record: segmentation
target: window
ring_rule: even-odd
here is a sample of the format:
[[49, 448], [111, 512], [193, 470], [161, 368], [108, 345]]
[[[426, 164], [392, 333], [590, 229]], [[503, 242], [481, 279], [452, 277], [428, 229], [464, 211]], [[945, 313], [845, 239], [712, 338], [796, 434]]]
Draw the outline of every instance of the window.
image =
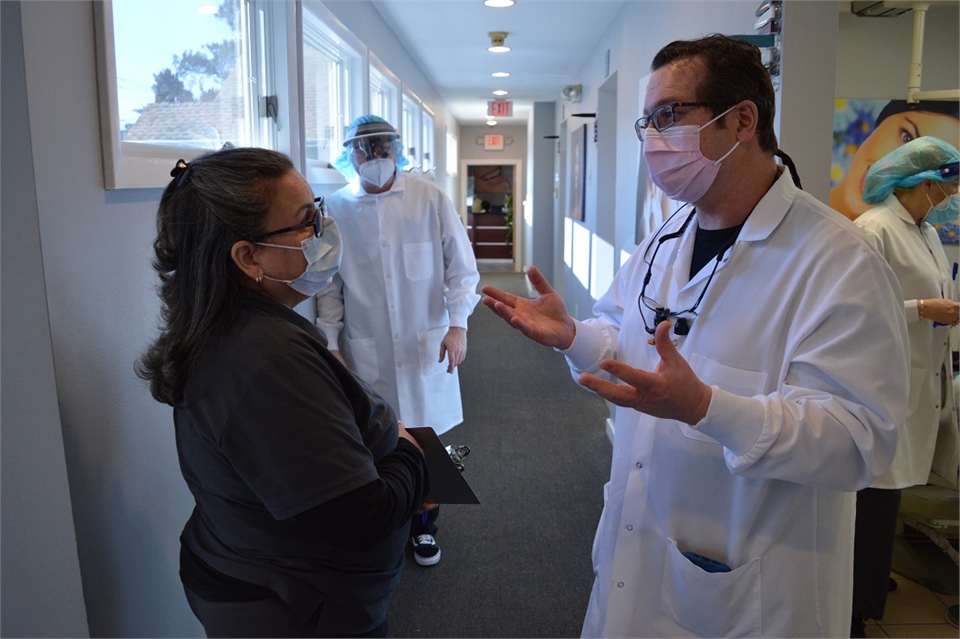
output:
[[260, 3], [255, 0], [213, 0], [208, 4], [185, 3], [150, 0], [107, 0], [95, 3], [97, 54], [106, 189], [165, 186], [170, 181], [169, 172], [177, 158], [189, 159], [227, 145], [276, 147], [276, 111], [267, 100], [274, 83], [265, 35], [272, 32], [272, 2]]
[[446, 133], [446, 173], [451, 176], [456, 176], [458, 172], [457, 168], [458, 146], [457, 136], [448, 130]]
[[422, 142], [423, 151], [422, 156], [422, 169], [425, 174], [435, 168], [435, 148], [434, 117], [425, 107], [422, 114], [423, 125]]
[[369, 113], [379, 116], [396, 126], [398, 121], [400, 82], [382, 63], [374, 54], [369, 53], [370, 63], [369, 67], [370, 79], [370, 95], [369, 100], [370, 104]]
[[304, 150], [306, 177], [311, 183], [341, 181], [338, 173], [332, 170], [332, 164], [342, 150], [343, 137], [348, 124], [359, 115], [362, 107], [361, 56], [354, 47], [347, 43], [346, 39], [327, 25], [333, 21], [320, 19], [324, 9], [315, 3], [304, 4], [303, 25], [303, 70], [302, 83], [304, 115], [303, 120]]
[[402, 103], [402, 113], [401, 136], [405, 154], [409, 161], [409, 165], [404, 169], [409, 170], [421, 167], [421, 149], [420, 145], [421, 129], [421, 108], [419, 99], [411, 93], [404, 92]]

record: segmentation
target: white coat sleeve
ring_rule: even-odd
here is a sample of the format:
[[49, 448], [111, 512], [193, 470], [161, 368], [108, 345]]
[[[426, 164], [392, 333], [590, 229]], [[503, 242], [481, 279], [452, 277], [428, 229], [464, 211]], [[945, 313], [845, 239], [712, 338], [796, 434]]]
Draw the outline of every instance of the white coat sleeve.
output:
[[328, 342], [328, 350], [334, 351], [339, 350], [339, 337], [344, 325], [343, 320], [344, 313], [343, 292], [343, 282], [339, 275], [335, 275], [331, 283], [316, 295], [317, 316], [315, 321], [316, 325], [326, 337]]
[[830, 490], [850, 491], [864, 488], [885, 472], [892, 462], [906, 413], [909, 385], [909, 346], [900, 288], [893, 271], [867, 246], [846, 274], [838, 275], [830, 287], [818, 288], [818, 299], [805, 299], [801, 304], [819, 304], [819, 311], [797, 313], [777, 391], [745, 398], [715, 386], [706, 416], [693, 427], [724, 445], [724, 458], [730, 471], [741, 476], [784, 480]]
[[630, 266], [625, 266], [619, 270], [607, 292], [598, 300], [593, 309], [594, 317], [581, 321], [575, 319], [576, 330], [574, 341], [567, 350], [556, 349], [565, 356], [574, 380], [578, 381], [581, 373], [588, 372], [608, 381], [617, 382], [614, 377], [599, 369], [600, 363], [606, 359], [617, 359], [617, 345], [623, 315], [624, 301], [630, 297], [625, 290], [630, 278], [626, 275], [631, 270]]
[[444, 267], [444, 286], [445, 303], [449, 316], [451, 327], [467, 328], [467, 320], [481, 298], [476, 292], [480, 277], [470, 241], [462, 222], [457, 214], [453, 204], [445, 194], [438, 192], [439, 201], [438, 206]]

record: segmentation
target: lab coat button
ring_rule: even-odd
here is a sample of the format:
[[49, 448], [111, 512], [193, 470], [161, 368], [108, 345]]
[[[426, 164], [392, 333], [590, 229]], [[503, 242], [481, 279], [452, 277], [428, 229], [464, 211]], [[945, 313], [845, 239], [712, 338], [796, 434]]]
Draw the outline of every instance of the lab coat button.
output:
[[642, 462], [637, 461], [636, 466], [638, 469], [642, 469], [643, 467], [643, 466]]
[[626, 530], [631, 531], [633, 530], [633, 526], [629, 524], [628, 524], [625, 526]]
[[617, 586], [619, 587], [617, 588], [623, 588], [624, 586], [624, 582], [620, 581], [622, 582], [618, 582]]

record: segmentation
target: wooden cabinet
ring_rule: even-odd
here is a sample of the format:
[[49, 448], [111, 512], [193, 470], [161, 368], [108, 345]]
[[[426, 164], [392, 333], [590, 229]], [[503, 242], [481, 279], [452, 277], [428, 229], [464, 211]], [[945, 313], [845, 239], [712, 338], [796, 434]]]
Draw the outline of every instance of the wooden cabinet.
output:
[[508, 239], [511, 229], [507, 226], [503, 213], [469, 213], [467, 232], [473, 246], [474, 254], [477, 259], [513, 259], [512, 237]]

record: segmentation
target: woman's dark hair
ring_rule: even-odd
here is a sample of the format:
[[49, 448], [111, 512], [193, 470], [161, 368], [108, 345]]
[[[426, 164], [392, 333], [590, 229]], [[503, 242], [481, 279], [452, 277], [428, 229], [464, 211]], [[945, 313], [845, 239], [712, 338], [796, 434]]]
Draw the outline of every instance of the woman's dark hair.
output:
[[187, 164], [181, 161], [171, 173], [174, 177], [164, 191], [159, 204], [153, 266], [159, 275], [161, 304], [161, 333], [137, 363], [136, 375], [150, 382], [151, 395], [159, 401], [175, 406], [180, 403], [184, 386], [203, 345], [211, 335], [227, 327], [239, 308], [241, 293], [238, 270], [229, 254], [234, 243], [261, 233], [279, 179], [293, 169], [291, 161], [283, 154], [260, 148], [231, 148], [204, 155]]
[[947, 100], [923, 100], [913, 103], [909, 103], [905, 100], [891, 100], [883, 108], [878, 115], [874, 127], [878, 127], [883, 120], [890, 116], [898, 113], [910, 111], [934, 113], [951, 116], [956, 119], [960, 119], [960, 102]]
[[759, 49], [754, 45], [745, 41], [718, 34], [713, 34], [695, 40], [675, 41], [665, 46], [655, 55], [651, 67], [651, 72], [675, 61], [699, 61], [700, 75], [697, 90], [696, 101], [706, 104], [715, 116], [743, 100], [751, 100], [756, 104], [758, 111], [757, 134], [760, 147], [769, 153], [777, 152], [778, 144], [774, 130], [775, 94], [768, 70], [763, 65]]

